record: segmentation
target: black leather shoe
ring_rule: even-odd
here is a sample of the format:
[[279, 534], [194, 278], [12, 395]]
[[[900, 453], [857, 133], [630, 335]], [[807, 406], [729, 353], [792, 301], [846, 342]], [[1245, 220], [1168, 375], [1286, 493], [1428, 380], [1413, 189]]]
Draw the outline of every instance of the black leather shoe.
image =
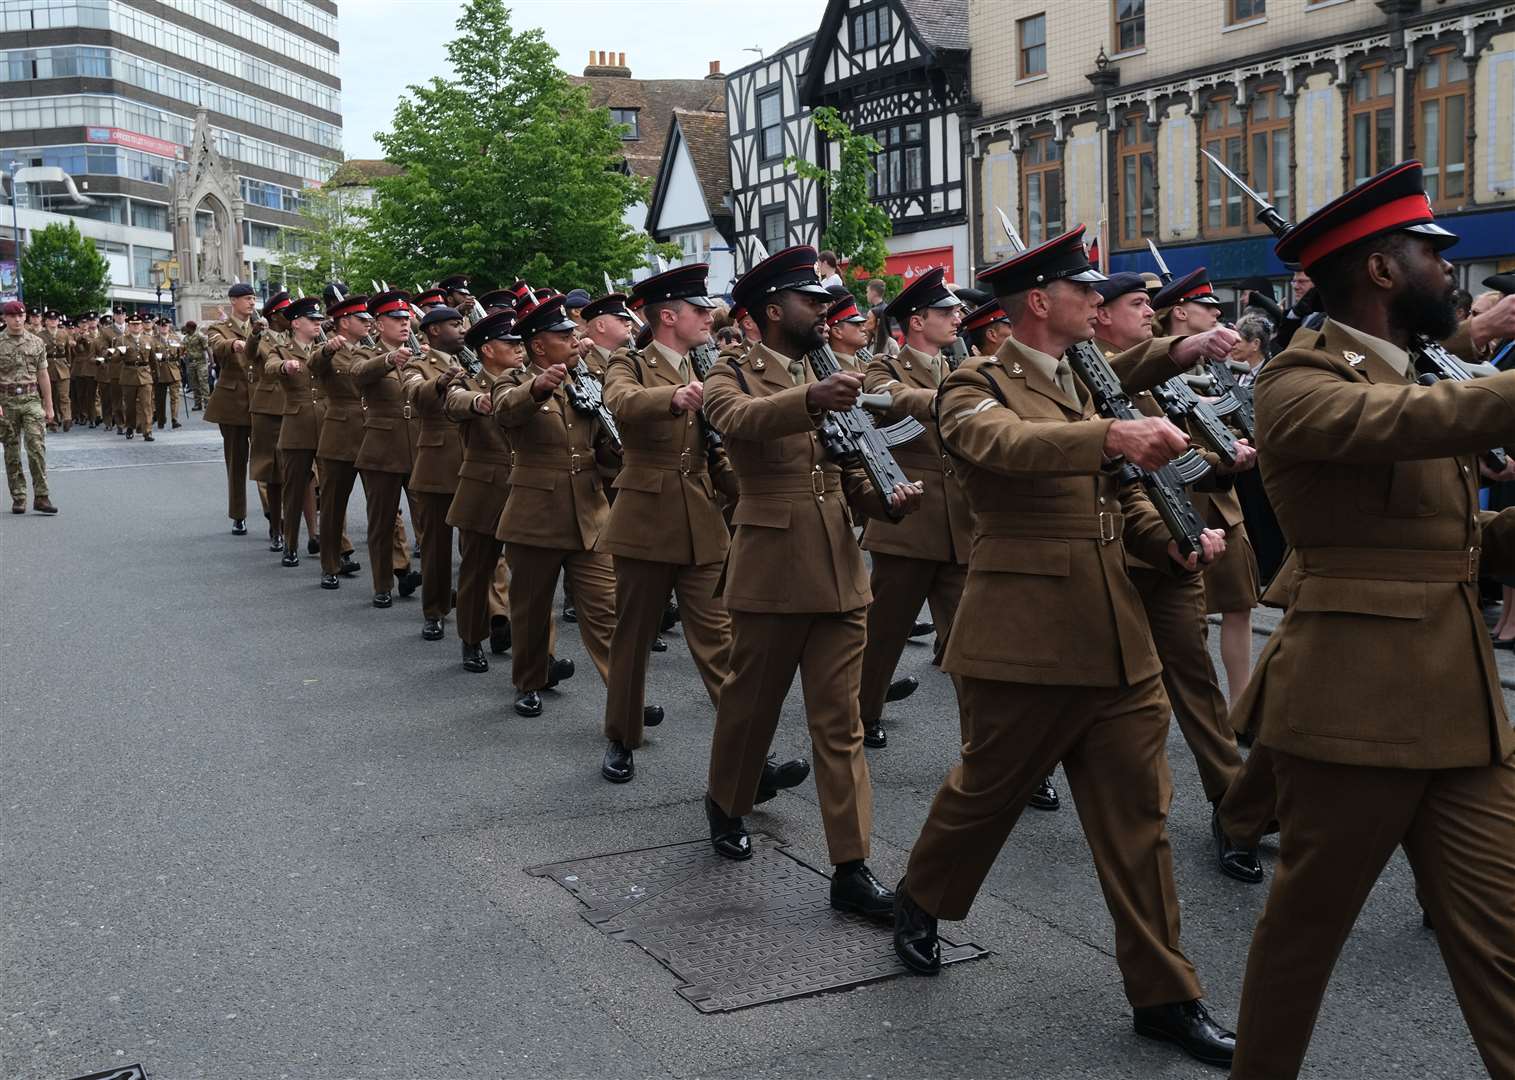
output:
[[565, 605], [562, 610], [562, 618], [565, 623], [577, 623], [576, 607], [572, 605]]
[[392, 606], [392, 596], [390, 592], [381, 592], [375, 593], [372, 600], [372, 606], [376, 608], [388, 608]]
[[1175, 1043], [1190, 1056], [1206, 1064], [1229, 1067], [1232, 1063], [1236, 1046], [1235, 1034], [1216, 1023], [1199, 1000], [1133, 1009], [1133, 1025], [1137, 1034], [1146, 1038]]
[[269, 542], [269, 550], [272, 552], [284, 552], [285, 548], [281, 534], [271, 534]]
[[613, 783], [624, 783], [630, 781], [634, 774], [633, 752], [617, 739], [609, 742], [602, 762], [601, 773], [604, 778]]
[[918, 679], [912, 675], [892, 681], [886, 692], [885, 702], [896, 702], [907, 698], [918, 689]]
[[654, 641], [650, 647], [650, 651], [654, 653], [663, 653], [667, 651], [668, 647], [666, 640], [659, 636]]
[[887, 921], [894, 917], [894, 893], [880, 882], [867, 866], [860, 860], [845, 869], [841, 866], [835, 867], [830, 887], [830, 906], [835, 910], [859, 914], [869, 918]]
[[1264, 872], [1256, 850], [1241, 847], [1233, 843], [1226, 835], [1220, 825], [1218, 807], [1212, 811], [1211, 826], [1212, 835], [1215, 841], [1218, 865], [1224, 875], [1245, 883], [1256, 884], [1263, 882]]
[[489, 635], [490, 651], [496, 655], [502, 655], [511, 648], [512, 641], [511, 626], [507, 616], [498, 615], [491, 617]]
[[941, 967], [939, 939], [937, 933], [938, 919], [919, 907], [909, 895], [902, 880], [894, 893], [894, 948], [897, 955], [907, 968], [918, 974], [930, 976], [938, 975]]
[[231, 531], [233, 535], [247, 535], [247, 530], [244, 519], [234, 519]]
[[336, 575], [322, 575], [320, 585], [321, 589], [333, 590], [338, 589], [340, 585]]
[[663, 721], [665, 715], [663, 707], [659, 705], [648, 705], [644, 707], [644, 727], [654, 727], [660, 725]]
[[516, 713], [524, 717], [536, 717], [542, 714], [542, 702], [538, 692], [533, 690], [517, 692], [514, 705]]
[[155, 442], [155, 437], [149, 432], [144, 432], [143, 439], [144, 442]]
[[707, 793], [705, 800], [705, 808], [710, 829], [713, 847], [717, 854], [732, 860], [744, 861], [752, 857], [751, 839], [741, 818], [728, 816]]
[[667, 632], [682, 619], [678, 601], [670, 600], [667, 605], [660, 626], [660, 632]]
[[864, 732], [863, 742], [865, 746], [871, 748], [883, 748], [887, 746], [888, 739], [880, 720], [863, 720]]
[[428, 641], [442, 640], [444, 633], [441, 619], [427, 618], [423, 622], [422, 639]]
[[1027, 805], [1032, 808], [1044, 811], [1057, 811], [1060, 806], [1059, 797], [1050, 777], [1045, 778], [1028, 799]]
[[306, 553], [310, 555], [316, 555], [320, 553], [320, 544], [318, 538], [314, 537], [308, 537], [306, 548]]
[[469, 644], [465, 642], [462, 646], [462, 665], [465, 671], [472, 673], [483, 673], [489, 671], [489, 663], [480, 644]]
[[126, 438], [129, 442], [135, 438], [135, 430], [129, 430], [124, 434], [126, 434]]
[[560, 659], [549, 656], [549, 665], [547, 689], [555, 688], [561, 682], [566, 681], [574, 676], [575, 670], [574, 662], [568, 658]]
[[781, 790], [790, 789], [802, 783], [810, 775], [810, 764], [806, 759], [800, 758], [778, 764], [771, 755], [764, 765], [754, 802], [760, 804], [770, 800]]
[[298, 552], [293, 549], [285, 549], [283, 558], [281, 560], [281, 565], [285, 567], [295, 567], [299, 565], [300, 559]]
[[362, 568], [360, 563], [350, 557], [350, 553], [342, 555], [338, 570], [338, 573], [343, 576], [352, 576], [359, 572]]
[[933, 622], [927, 621], [914, 623], [910, 632], [909, 637], [913, 639], [924, 637], [935, 632], [935, 627]]
[[421, 584], [422, 576], [419, 571], [412, 571], [408, 569], [396, 572], [399, 593], [403, 597], [407, 597], [413, 594]]

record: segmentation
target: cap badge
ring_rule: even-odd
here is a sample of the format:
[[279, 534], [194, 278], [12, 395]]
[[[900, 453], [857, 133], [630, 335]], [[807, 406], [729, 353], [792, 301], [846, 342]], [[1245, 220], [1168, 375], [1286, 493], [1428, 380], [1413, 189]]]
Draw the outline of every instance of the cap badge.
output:
[[1012, 361], [1011, 374], [1016, 375], [1020, 375], [1024, 374], [1024, 370], [1018, 361]]
[[656, 367], [658, 363], [656, 356], [649, 351], [646, 357], [648, 367]]
[[1347, 361], [1349, 365], [1355, 368], [1361, 365], [1365, 359], [1365, 355], [1352, 351], [1343, 351], [1343, 358]]
[[763, 358], [759, 356], [752, 361], [753, 370], [758, 371], [765, 370], [766, 364]]

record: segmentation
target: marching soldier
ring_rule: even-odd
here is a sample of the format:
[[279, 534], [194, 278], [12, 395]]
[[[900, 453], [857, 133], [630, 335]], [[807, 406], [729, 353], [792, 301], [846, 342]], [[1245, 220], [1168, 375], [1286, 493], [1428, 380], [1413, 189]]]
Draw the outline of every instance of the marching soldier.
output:
[[26, 512], [26, 477], [22, 469], [21, 455], [23, 442], [32, 486], [34, 511], [45, 514], [56, 514], [58, 508], [50, 501], [46, 475], [45, 427], [54, 417], [46, 349], [42, 341], [25, 329], [26, 307], [18, 299], [0, 304], [6, 331], [0, 337], [0, 436], [14, 515]]
[[67, 432], [72, 427], [73, 415], [70, 390], [71, 374], [69, 333], [60, 326], [61, 314], [48, 309], [43, 316], [43, 327], [39, 335], [44, 344], [48, 360], [48, 373], [54, 406], [54, 418], [48, 430]]
[[[409, 596], [421, 582], [421, 575], [410, 571], [408, 550], [395, 540], [400, 497], [409, 481], [420, 421], [404, 398], [400, 369], [414, 354], [405, 344], [410, 334], [411, 309], [406, 293], [391, 290], [371, 297], [367, 304], [378, 331], [377, 347], [355, 360], [351, 368], [352, 379], [363, 395], [364, 436], [354, 463], [364, 482], [367, 516], [367, 538], [374, 595], [372, 603], [375, 608], [390, 608], [396, 581], [402, 596]], [[418, 519], [412, 495], [412, 521]]]
[[174, 429], [183, 428], [178, 418], [182, 408], [182, 357], [179, 344], [170, 339], [171, 323], [165, 318], [161, 318], [156, 322], [154, 335], [155, 369], [154, 373], [155, 417], [159, 430], [170, 422]]
[[[449, 386], [464, 372], [456, 357], [463, 347], [463, 318], [456, 309], [444, 306], [428, 312], [420, 322], [427, 350], [422, 356], [409, 358], [400, 371], [407, 403], [420, 423], [409, 488], [421, 553], [423, 620], [422, 640], [439, 640], [444, 636], [443, 621], [452, 608], [452, 573], [453, 527], [446, 520], [457, 487], [463, 449], [457, 425], [446, 417], [443, 404]], [[466, 292], [466, 280], [460, 279], [462, 291]]]
[[[649, 653], [660, 628], [670, 591], [677, 593], [686, 642], [714, 707], [729, 671], [730, 620], [716, 593], [730, 537], [716, 495], [735, 501], [736, 484], [723, 450], [707, 447], [708, 427], [700, 411], [704, 390], [686, 354], [709, 341], [712, 301], [706, 295], [706, 264], [691, 264], [642, 280], [632, 291], [653, 336], [646, 350], [618, 349], [606, 369], [605, 402], [618, 421], [625, 448], [621, 468], [614, 482], [618, 495], [596, 549], [614, 557], [617, 621], [611, 642], [605, 732], [608, 743], [600, 773], [611, 782], [628, 782], [634, 775], [633, 751], [642, 744], [643, 727], [663, 722], [663, 707], [644, 703], [644, 689]], [[608, 320], [628, 328], [623, 295], [613, 294], [586, 306], [586, 323]]]
[[185, 323], [183, 330], [183, 348], [185, 361], [188, 366], [192, 395], [192, 403], [191, 411], [202, 411], [204, 403], [209, 394], [208, 383], [208, 344], [204, 334], [193, 319]]
[[612, 357], [616, 352], [633, 344], [634, 324], [632, 316], [626, 305], [626, 295], [618, 293], [613, 293], [592, 301], [582, 309], [581, 336], [591, 344], [590, 352], [583, 357], [591, 372], [599, 372], [599, 377], [603, 378]]
[[859, 466], [840, 467], [824, 453], [817, 429], [826, 411], [854, 406], [863, 380], [843, 371], [816, 382], [804, 355], [821, 344], [830, 297], [815, 276], [816, 249], [801, 245], [775, 254], [749, 271], [734, 286], [735, 301], [750, 310], [763, 328], [763, 341], [740, 358], [728, 352], [713, 368], [704, 386], [704, 413], [722, 435], [741, 489], [721, 593], [732, 623], [731, 671], [719, 694], [705, 805], [715, 852], [731, 859], [751, 858], [751, 841], [742, 819], [755, 803], [768, 771], [764, 759], [796, 670], [802, 677], [826, 842], [835, 870], [831, 886], [831, 906], [871, 917], [888, 917], [893, 897], [867, 867], [873, 801], [857, 699], [870, 591], [848, 508], [870, 515], [909, 513], [919, 505], [920, 489], [906, 483], [889, 492], [876, 491]]
[[1222, 305], [1208, 279], [1206, 268], [1201, 267], [1163, 286], [1151, 299], [1156, 321], [1166, 335], [1189, 335], [1202, 333], [1215, 327], [1219, 322]]
[[[975, 534], [967, 581], [942, 664], [961, 679], [963, 757], [940, 788], [896, 894], [895, 949], [906, 966], [925, 975], [940, 971], [937, 918], [963, 919], [1031, 793], [1058, 761], [1064, 766], [1116, 929], [1116, 952], [1138, 1035], [1172, 1041], [1207, 1064], [1229, 1064], [1236, 1041], [1209, 1017], [1193, 967], [1178, 946], [1179, 920], [1165, 820], [1172, 786], [1164, 754], [1169, 712], [1139, 598], [1125, 571], [1126, 546], [1155, 564], [1178, 562], [1183, 572], [1195, 571], [1198, 554], [1183, 562], [1158, 513], [1134, 484], [1121, 488], [1106, 462], [1122, 457], [1142, 468], [1160, 467], [1187, 448], [1188, 438], [1164, 418], [1113, 421], [1097, 418], [1062, 354], [1092, 336], [1099, 275], [1086, 261], [1081, 227], [984, 272], [1011, 320], [1012, 332], [995, 357], [971, 359], [945, 380], [939, 400], [940, 432], [973, 511]], [[1205, 559], [1223, 550], [1223, 536], [1207, 529], [1200, 540]]]
[[1515, 569], [1515, 512], [1480, 512], [1476, 453], [1511, 442], [1515, 373], [1420, 386], [1414, 356], [1422, 339], [1444, 340], [1456, 329], [1453, 270], [1440, 253], [1458, 239], [1433, 221], [1418, 161], [1395, 165], [1318, 210], [1277, 243], [1276, 254], [1312, 277], [1326, 316], [1320, 328], [1296, 332], [1289, 349], [1267, 363], [1254, 385], [1263, 480], [1293, 554], [1292, 598], [1235, 710], [1271, 754], [1281, 830], [1279, 866], [1247, 960], [1233, 1076], [1241, 1080], [1298, 1075], [1332, 969], [1369, 892], [1395, 849], [1403, 845], [1469, 1029], [1491, 1077], [1515, 1076], [1515, 967], [1515, 907], [1515, 743], [1479, 601], [1479, 569], [1505, 575]]
[[560, 573], [566, 576], [577, 605], [577, 622], [584, 647], [604, 681], [608, 679], [610, 635], [614, 619], [615, 580], [610, 557], [594, 550], [609, 513], [598, 463], [615, 457], [608, 435], [597, 418], [574, 409], [564, 384], [575, 361], [573, 323], [562, 314], [562, 298], [553, 296], [526, 310], [515, 326], [526, 347], [529, 366], [514, 382], [497, 382], [493, 389], [494, 417], [507, 433], [512, 450], [511, 488], [495, 535], [504, 542], [509, 569], [515, 712], [528, 718], [542, 714], [541, 693], [572, 673], [571, 661], [554, 659], [549, 651], [553, 593]]
[[291, 301], [288, 292], [281, 291], [274, 294], [261, 309], [262, 323], [256, 327], [248, 346], [249, 360], [251, 436], [249, 451], [249, 472], [264, 498], [269, 525], [269, 551], [284, 552], [284, 535], [282, 485], [282, 467], [278, 449], [279, 433], [284, 413], [283, 387], [279, 379], [269, 373], [268, 364], [276, 348], [286, 337], [288, 324], [283, 313]]
[[319, 297], [305, 297], [281, 307], [281, 315], [290, 330], [264, 352], [267, 356], [261, 382], [278, 383], [284, 410], [279, 429], [277, 448], [281, 472], [283, 567], [299, 566], [299, 539], [301, 518], [314, 468], [320, 433], [320, 420], [315, 399], [314, 359], [321, 347], [315, 342], [324, 317]]
[[316, 451], [316, 461], [320, 478], [319, 537], [323, 590], [340, 588], [338, 576], [352, 576], [362, 568], [351, 556], [350, 544], [345, 540], [345, 519], [357, 472], [354, 463], [363, 442], [363, 401], [352, 374], [353, 365], [366, 353], [363, 345], [373, 319], [368, 313], [366, 296], [351, 295], [337, 298], [326, 312], [333, 324], [333, 336], [326, 347], [316, 350], [310, 362], [319, 395], [325, 399]]
[[997, 300], [990, 300], [976, 308], [963, 318], [962, 331], [968, 335], [973, 356], [994, 356], [1003, 342], [1010, 334], [1009, 322]]
[[86, 312], [79, 316], [70, 346], [73, 405], [76, 421], [93, 429], [99, 424], [99, 414], [97, 381], [100, 364], [98, 354], [97, 321], [93, 312]]
[[119, 375], [126, 334], [125, 310], [119, 306], [113, 308], [110, 321], [101, 324], [97, 339], [97, 354], [101, 356], [103, 365], [98, 376], [98, 387], [100, 393], [103, 424], [108, 434], [113, 430], [118, 434], [124, 434], [124, 423], [120, 409]]
[[152, 393], [155, 350], [152, 335], [144, 333], [144, 317], [136, 311], [126, 317], [127, 335], [119, 348], [123, 348], [119, 384], [121, 408], [127, 424], [126, 437], [129, 441], [138, 430], [142, 433], [145, 442], [152, 442]]
[[437, 285], [442, 294], [443, 305], [456, 311], [466, 327], [471, 324], [475, 303], [475, 299], [469, 287], [469, 277], [463, 274], [445, 276]]
[[519, 338], [514, 331], [514, 308], [496, 310], [469, 329], [465, 342], [480, 357], [481, 371], [454, 379], [445, 399], [445, 413], [458, 424], [463, 456], [455, 494], [447, 514], [447, 525], [457, 529], [460, 554], [457, 597], [457, 626], [465, 672], [486, 673], [490, 665], [481, 645], [488, 636], [497, 655], [509, 647], [508, 597], [496, 611], [495, 584], [499, 579], [504, 544], [495, 534], [510, 488], [510, 448], [504, 430], [492, 419], [494, 386], [512, 381], [524, 363]]
[[238, 282], [229, 287], [228, 296], [232, 309], [230, 316], [211, 325], [206, 332], [207, 345], [216, 361], [219, 374], [204, 415], [205, 421], [220, 425], [228, 486], [228, 515], [233, 521], [232, 533], [236, 535], [246, 535], [248, 463], [251, 436], [249, 366], [254, 357], [246, 350], [253, 331], [251, 318], [256, 301], [252, 286]]

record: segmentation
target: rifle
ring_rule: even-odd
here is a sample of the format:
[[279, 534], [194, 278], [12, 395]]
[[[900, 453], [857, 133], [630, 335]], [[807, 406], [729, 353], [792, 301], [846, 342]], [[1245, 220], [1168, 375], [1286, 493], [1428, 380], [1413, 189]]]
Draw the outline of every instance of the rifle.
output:
[[1248, 440], [1255, 439], [1255, 420], [1252, 389], [1241, 385], [1224, 361], [1207, 359], [1207, 369], [1222, 393], [1211, 406], [1217, 416], [1230, 417]]
[[[1205, 527], [1183, 489], [1209, 473], [1209, 464], [1191, 448], [1168, 464], [1154, 471], [1147, 471], [1129, 462], [1120, 464], [1117, 476], [1121, 484], [1140, 483], [1164, 522], [1182, 557], [1201, 551], [1201, 535]], [[1075, 343], [1065, 354], [1068, 363], [1089, 391], [1092, 402], [1102, 417], [1114, 420], [1137, 420], [1145, 418], [1133, 406], [1110, 365], [1091, 339]], [[1019, 252], [1027, 249], [1006, 214], [997, 208], [1006, 237]]]
[[[926, 430], [914, 417], [907, 417], [880, 429], [859, 403], [845, 411], [826, 411], [820, 429], [822, 444], [828, 455], [840, 463], [857, 462], [864, 469], [883, 503], [887, 514], [894, 520], [900, 519], [889, 505], [889, 496], [896, 486], [911, 483], [891, 454], [889, 448], [919, 438]], [[823, 380], [841, 371], [839, 364], [829, 345], [823, 344], [806, 355], [817, 380]]]
[[[1440, 380], [1467, 381], [1475, 378], [1462, 363], [1439, 343], [1420, 335], [1414, 335], [1410, 342], [1410, 355], [1415, 368], [1420, 374], [1417, 382], [1423, 385], [1433, 385]], [[1257, 220], [1281, 240], [1295, 229], [1295, 225], [1285, 220], [1267, 200], [1243, 181], [1223, 163], [1201, 147], [1200, 152], [1258, 208]], [[1491, 471], [1500, 472], [1508, 466], [1508, 456], [1502, 448], [1497, 447], [1482, 452], [1483, 460]]]
[[620, 453], [622, 449], [620, 433], [612, 413], [604, 403], [601, 382], [585, 369], [581, 361], [568, 370], [568, 378], [563, 384], [567, 398], [574, 409], [582, 414], [596, 417], [605, 431], [616, 453]]
[[[691, 349], [687, 355], [692, 372], [701, 383], [705, 381], [713, 364], [719, 359], [719, 350], [712, 341], [707, 340]], [[712, 458], [723, 446], [723, 440], [720, 434], [709, 422], [701, 408], [698, 412], [701, 422], [704, 435], [707, 457]]]

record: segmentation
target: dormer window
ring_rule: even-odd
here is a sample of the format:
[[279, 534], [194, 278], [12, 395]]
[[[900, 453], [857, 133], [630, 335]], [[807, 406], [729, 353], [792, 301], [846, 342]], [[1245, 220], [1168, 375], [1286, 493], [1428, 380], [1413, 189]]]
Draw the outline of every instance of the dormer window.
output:
[[638, 119], [639, 110], [611, 108], [610, 113], [612, 123], [622, 128], [622, 141], [631, 141], [640, 139]]

